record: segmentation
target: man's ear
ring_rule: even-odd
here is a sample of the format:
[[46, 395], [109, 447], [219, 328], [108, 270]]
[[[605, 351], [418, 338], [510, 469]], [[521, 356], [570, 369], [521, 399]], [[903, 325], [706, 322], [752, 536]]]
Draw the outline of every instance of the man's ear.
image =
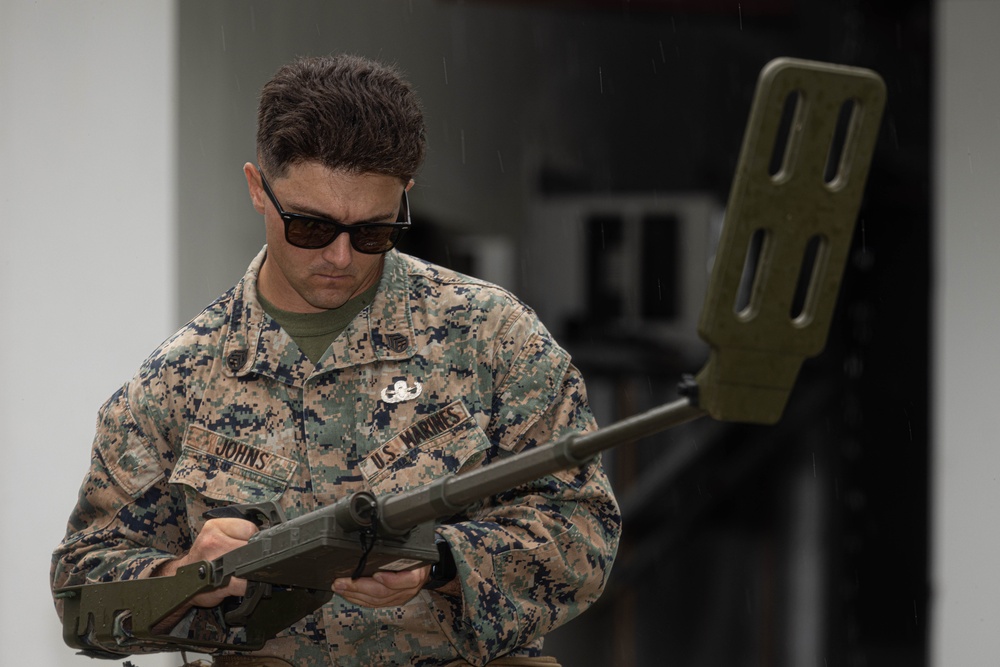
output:
[[251, 201], [254, 208], [260, 214], [264, 215], [264, 205], [265, 193], [264, 193], [260, 175], [256, 167], [252, 163], [248, 162], [243, 167], [244, 174], [246, 178]]

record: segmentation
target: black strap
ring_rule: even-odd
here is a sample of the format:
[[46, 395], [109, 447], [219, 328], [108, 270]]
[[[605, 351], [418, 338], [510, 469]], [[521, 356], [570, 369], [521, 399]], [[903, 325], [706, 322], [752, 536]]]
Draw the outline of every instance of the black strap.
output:
[[359, 539], [362, 552], [357, 567], [352, 575], [352, 579], [357, 579], [363, 576], [369, 555], [374, 547], [377, 538], [378, 514], [377, 504], [373, 504], [371, 508], [371, 521], [369, 525], [359, 531]]

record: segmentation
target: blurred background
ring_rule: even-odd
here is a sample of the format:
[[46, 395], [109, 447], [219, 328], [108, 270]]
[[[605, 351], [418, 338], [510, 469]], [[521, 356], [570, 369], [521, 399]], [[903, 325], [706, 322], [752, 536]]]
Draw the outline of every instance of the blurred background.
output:
[[[87, 662], [64, 646], [46, 585], [50, 551], [61, 537], [88, 461], [95, 411], [158, 343], [238, 279], [263, 242], [263, 226], [248, 202], [241, 166], [253, 158], [257, 91], [279, 66], [298, 55], [352, 52], [396, 63], [424, 99], [431, 151], [410, 198], [416, 225], [406, 250], [509, 287], [537, 310], [584, 372], [599, 421], [605, 424], [675, 398], [678, 378], [701, 367], [707, 352], [694, 330], [758, 72], [772, 57], [791, 56], [873, 68], [888, 83], [888, 103], [827, 351], [806, 365], [782, 423], [769, 429], [700, 421], [606, 455], [625, 518], [625, 539], [606, 594], [594, 608], [548, 637], [546, 650], [567, 665], [801, 666], [991, 665], [996, 663], [1000, 541], [989, 518], [1000, 501], [991, 396], [1000, 360], [990, 344], [996, 330], [1000, 97], [991, 75], [999, 55], [1000, 6], [989, 1], [736, 0], [368, 0], [362, 3], [238, 1], [2, 0], [0, 7], [0, 196], [5, 216], [0, 247], [0, 300], [5, 344], [0, 349], [0, 502], [0, 642], [4, 664], [73, 665]], [[177, 655], [133, 658], [136, 667], [178, 665]]]

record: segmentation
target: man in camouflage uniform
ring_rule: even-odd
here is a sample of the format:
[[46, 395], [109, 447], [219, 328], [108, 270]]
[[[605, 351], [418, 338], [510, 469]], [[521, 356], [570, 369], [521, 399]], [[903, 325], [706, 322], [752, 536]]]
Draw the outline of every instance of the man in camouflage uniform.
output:
[[[531, 311], [505, 290], [392, 250], [408, 218], [406, 195], [424, 153], [424, 124], [415, 94], [394, 70], [359, 57], [303, 59], [281, 69], [262, 91], [258, 122], [258, 164], [243, 167], [254, 206], [264, 217], [267, 243], [239, 283], [159, 347], [101, 409], [91, 464], [65, 538], [53, 555], [53, 586], [170, 575], [186, 563], [213, 559], [247, 542], [258, 528], [239, 518], [204, 519], [204, 511], [229, 504], [275, 500], [290, 519], [362, 489], [386, 494], [418, 487], [445, 474], [469, 471], [568, 433], [594, 429], [581, 376]], [[275, 637], [259, 653], [215, 656], [215, 665], [553, 665], [541, 652], [543, 634], [581, 612], [599, 596], [614, 558], [620, 527], [618, 509], [604, 472], [597, 461], [493, 496], [436, 527], [443, 565], [335, 581], [333, 600]], [[246, 582], [234, 578], [226, 589], [201, 594], [167, 624], [196, 635], [204, 610], [246, 590]], [[98, 649], [125, 654], [157, 649], [124, 640]]]

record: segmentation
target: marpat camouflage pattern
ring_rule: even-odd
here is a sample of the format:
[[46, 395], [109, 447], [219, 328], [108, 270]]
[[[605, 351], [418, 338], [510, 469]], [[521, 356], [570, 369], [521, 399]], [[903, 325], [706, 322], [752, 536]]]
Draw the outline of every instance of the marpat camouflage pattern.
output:
[[[148, 577], [158, 564], [187, 551], [204, 523], [203, 512], [226, 504], [276, 500], [291, 519], [360, 489], [386, 494], [419, 487], [444, 474], [467, 471], [569, 433], [595, 429], [581, 376], [532, 311], [505, 290], [394, 251], [388, 252], [378, 294], [314, 366], [261, 307], [256, 297], [256, 279], [266, 248], [232, 289], [159, 347], [100, 411], [91, 464], [64, 539], [53, 555], [52, 586]], [[462, 598], [425, 590], [402, 607], [375, 609], [355, 606], [338, 597], [269, 642], [258, 654], [279, 657], [299, 667], [374, 665], [443, 665], [460, 659], [479, 666], [498, 656], [540, 656], [543, 634], [584, 611], [601, 594], [617, 548], [621, 517], [606, 476], [597, 458], [584, 467], [552, 475], [481, 502], [437, 528], [456, 554]], [[214, 630], [209, 610], [191, 611], [191, 634], [209, 637]], [[150, 649], [127, 642], [104, 649], [125, 654]]]

